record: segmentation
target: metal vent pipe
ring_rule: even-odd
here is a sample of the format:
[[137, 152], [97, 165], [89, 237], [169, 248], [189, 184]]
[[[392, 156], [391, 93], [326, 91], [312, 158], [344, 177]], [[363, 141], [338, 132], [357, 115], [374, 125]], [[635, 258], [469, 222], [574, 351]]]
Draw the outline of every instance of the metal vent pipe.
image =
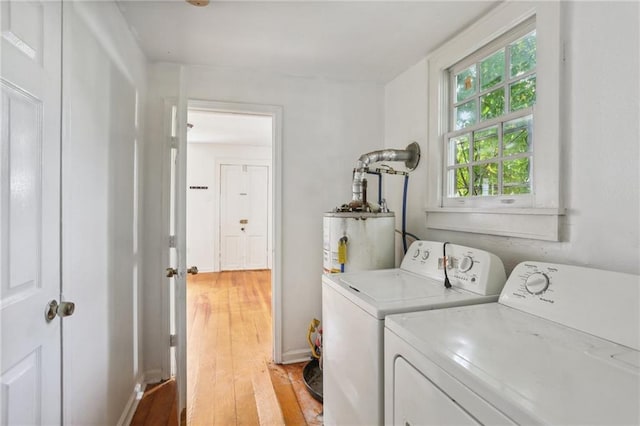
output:
[[362, 207], [364, 203], [363, 196], [363, 183], [366, 172], [371, 164], [384, 161], [404, 161], [406, 168], [410, 171], [414, 170], [418, 165], [420, 158], [420, 148], [417, 142], [413, 142], [407, 146], [405, 150], [391, 149], [387, 149], [374, 151], [364, 154], [358, 159], [354, 172], [352, 187], [353, 196], [349, 205], [353, 210]]

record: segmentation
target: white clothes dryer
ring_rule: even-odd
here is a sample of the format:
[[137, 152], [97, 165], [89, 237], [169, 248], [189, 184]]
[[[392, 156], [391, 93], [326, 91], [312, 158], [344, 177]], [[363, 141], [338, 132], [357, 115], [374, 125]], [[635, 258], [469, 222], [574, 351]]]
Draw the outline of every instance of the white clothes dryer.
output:
[[[374, 271], [365, 271], [323, 276], [323, 398], [324, 424], [329, 425], [382, 425], [384, 418], [384, 368], [383, 357], [384, 317], [392, 313], [409, 312], [481, 303], [495, 302], [506, 280], [506, 275], [501, 260], [487, 251], [446, 243], [446, 263], [443, 254], [444, 242], [418, 241], [412, 244], [404, 258], [400, 268]], [[446, 289], [444, 270], [445, 263], [451, 287]]]
[[525, 261], [514, 268], [497, 303], [387, 316], [385, 333], [385, 423], [390, 425], [545, 424], [568, 425], [640, 424], [640, 276], [564, 265]]

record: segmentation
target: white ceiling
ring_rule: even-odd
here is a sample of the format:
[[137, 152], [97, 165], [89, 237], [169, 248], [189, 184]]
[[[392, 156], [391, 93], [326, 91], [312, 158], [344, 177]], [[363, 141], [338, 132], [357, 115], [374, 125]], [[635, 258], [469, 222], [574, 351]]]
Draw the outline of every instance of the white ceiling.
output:
[[190, 143], [220, 143], [237, 145], [270, 146], [272, 139], [272, 118], [269, 116], [249, 115], [229, 113], [221, 113], [209, 111], [195, 110], [190, 109], [188, 112], [188, 122], [194, 126], [187, 132], [187, 141]]
[[194, 7], [182, 0], [117, 0], [119, 6], [147, 56], [153, 62], [171, 62], [249, 69], [290, 75], [386, 83], [415, 63], [467, 25], [496, 5], [497, 1], [326, 1], [212, 1], [208, 7]]

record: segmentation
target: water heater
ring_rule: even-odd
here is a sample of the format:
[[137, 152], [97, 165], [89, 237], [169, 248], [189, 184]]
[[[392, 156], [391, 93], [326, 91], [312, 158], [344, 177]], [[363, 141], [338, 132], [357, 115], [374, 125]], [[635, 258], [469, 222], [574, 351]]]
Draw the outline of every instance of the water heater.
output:
[[323, 269], [325, 273], [333, 273], [392, 268], [395, 266], [394, 234], [395, 226], [395, 216], [393, 212], [359, 212], [328, 212], [323, 215]]
[[[412, 142], [404, 150], [394, 149], [386, 149], [369, 152], [360, 156], [353, 171], [352, 190], [352, 200], [331, 212], [324, 213], [323, 222], [323, 269], [325, 273], [334, 273], [394, 268], [395, 264], [395, 217], [393, 212], [389, 212], [381, 195], [381, 169], [373, 173], [379, 175], [379, 205], [367, 201], [367, 185], [366, 174], [370, 173], [369, 165], [383, 161], [403, 161], [409, 172], [417, 167], [420, 157], [420, 148], [417, 142]], [[403, 225], [402, 234], [404, 238], [405, 209], [403, 207]], [[386, 173], [395, 172], [390, 167], [385, 166]], [[405, 172], [405, 202], [406, 198], [407, 177]]]

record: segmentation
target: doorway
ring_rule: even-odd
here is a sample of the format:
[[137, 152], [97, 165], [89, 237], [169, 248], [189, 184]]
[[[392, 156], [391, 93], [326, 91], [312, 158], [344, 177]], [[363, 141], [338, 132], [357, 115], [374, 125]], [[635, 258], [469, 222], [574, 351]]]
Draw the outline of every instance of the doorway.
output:
[[[186, 249], [187, 265], [198, 265], [200, 273], [187, 280], [187, 363], [187, 418], [204, 420], [211, 408], [220, 415], [222, 406], [231, 400], [219, 392], [221, 383], [227, 391], [231, 387], [236, 406], [255, 384], [250, 376], [238, 380], [237, 370], [255, 364], [256, 352], [245, 362], [233, 351], [240, 346], [250, 345], [248, 335], [260, 334], [262, 360], [278, 360], [279, 346], [272, 337], [279, 338], [277, 290], [276, 286], [278, 270], [274, 265], [274, 232], [276, 228], [273, 195], [277, 172], [274, 168], [274, 139], [279, 133], [279, 112], [264, 111], [264, 107], [214, 102], [190, 101], [188, 105], [186, 215]], [[261, 308], [261, 313], [254, 309], [252, 304]]]
[[230, 112], [191, 107], [191, 102], [188, 113], [187, 152], [187, 264], [197, 266], [200, 272], [216, 272], [224, 270], [272, 269], [273, 232], [273, 121], [271, 116], [242, 112]]

